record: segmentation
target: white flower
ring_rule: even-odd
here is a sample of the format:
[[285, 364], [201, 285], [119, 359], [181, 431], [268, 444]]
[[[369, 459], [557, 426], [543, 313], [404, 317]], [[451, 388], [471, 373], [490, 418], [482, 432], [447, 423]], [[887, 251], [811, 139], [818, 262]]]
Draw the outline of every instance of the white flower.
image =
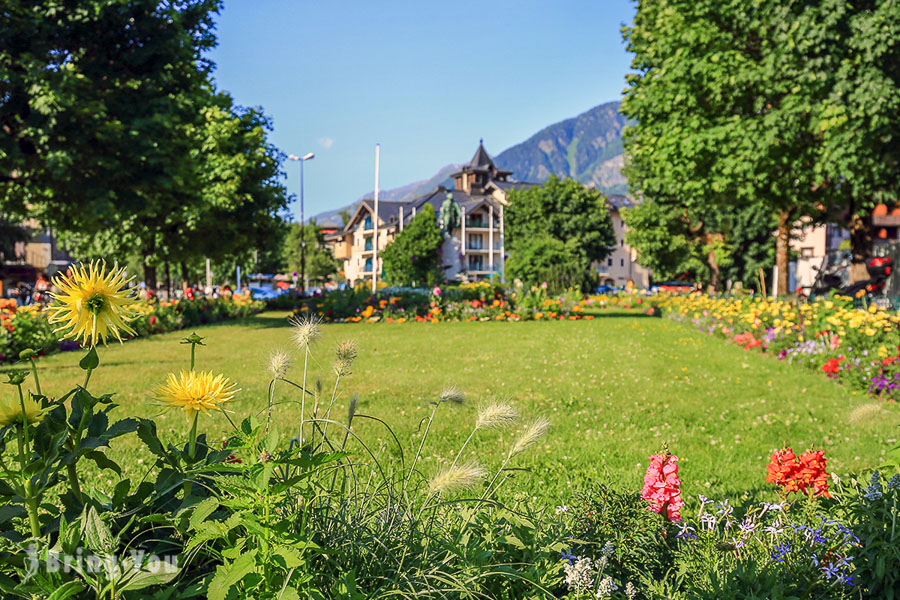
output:
[[611, 541], [607, 541], [602, 547], [601, 552], [604, 557], [610, 557], [614, 553], [615, 547]]
[[566, 505], [561, 505], [556, 507], [555, 512], [558, 515], [566, 513], [569, 511], [569, 507]]
[[634, 600], [637, 596], [637, 590], [633, 583], [630, 581], [626, 583], [625, 590], [625, 594], [628, 600]]
[[571, 590], [576, 592], [586, 590], [592, 587], [593, 583], [593, 566], [590, 558], [585, 557], [578, 558], [574, 564], [566, 563], [564, 566], [565, 576], [565, 583]]
[[618, 589], [618, 585], [613, 581], [611, 577], [607, 576], [601, 580], [596, 593], [596, 598], [599, 600], [604, 600], [612, 597], [612, 594]]

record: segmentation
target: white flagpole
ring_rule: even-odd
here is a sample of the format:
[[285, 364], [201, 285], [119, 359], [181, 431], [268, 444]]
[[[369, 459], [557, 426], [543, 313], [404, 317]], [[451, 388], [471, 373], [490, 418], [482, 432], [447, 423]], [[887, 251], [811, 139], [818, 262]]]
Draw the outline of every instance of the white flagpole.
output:
[[379, 166], [380, 144], [376, 144], [375, 153], [375, 175], [374, 198], [374, 208], [373, 225], [374, 229], [373, 244], [373, 262], [372, 285], [372, 292], [375, 294], [376, 290], [378, 267], [378, 223], [379, 175]]

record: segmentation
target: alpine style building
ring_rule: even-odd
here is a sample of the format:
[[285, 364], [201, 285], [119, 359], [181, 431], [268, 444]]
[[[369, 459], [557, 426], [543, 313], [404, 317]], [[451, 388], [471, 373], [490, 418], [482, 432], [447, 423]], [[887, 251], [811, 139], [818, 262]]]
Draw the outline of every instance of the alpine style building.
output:
[[[496, 276], [505, 281], [505, 262], [506, 258], [504, 208], [508, 206], [507, 193], [510, 189], [531, 187], [541, 184], [513, 181], [511, 172], [499, 169], [480, 143], [472, 159], [451, 176], [453, 183], [452, 189], [441, 186], [408, 202], [379, 201], [377, 219], [372, 198], [363, 199], [345, 226], [325, 236], [326, 244], [343, 264], [344, 279], [349, 285], [372, 279], [372, 269], [377, 266], [380, 280], [382, 271], [380, 252], [415, 216], [425, 204], [431, 204], [438, 217], [438, 223], [445, 235], [441, 258], [446, 280], [475, 281]], [[650, 272], [638, 264], [636, 254], [624, 241], [626, 229], [619, 210], [632, 206], [633, 200], [624, 196], [607, 196], [617, 244], [608, 258], [593, 265], [600, 275], [600, 282], [612, 286], [623, 287], [630, 280], [640, 287], [648, 287]]]
[[[326, 236], [326, 242], [332, 247], [335, 258], [343, 261], [344, 278], [352, 284], [372, 277], [372, 270], [375, 265], [375, 247], [380, 252], [415, 216], [425, 204], [431, 204], [438, 216], [438, 223], [446, 234], [442, 250], [442, 262], [446, 280], [475, 281], [496, 275], [505, 278], [504, 209], [509, 204], [506, 198], [507, 190], [534, 186], [538, 184], [510, 180], [512, 173], [497, 168], [481, 143], [472, 159], [451, 176], [454, 182], [452, 190], [441, 186], [408, 202], [379, 201], [377, 220], [378, 239], [375, 240], [376, 217], [372, 198], [363, 200], [343, 229]], [[380, 255], [377, 259], [380, 279], [382, 266]]]

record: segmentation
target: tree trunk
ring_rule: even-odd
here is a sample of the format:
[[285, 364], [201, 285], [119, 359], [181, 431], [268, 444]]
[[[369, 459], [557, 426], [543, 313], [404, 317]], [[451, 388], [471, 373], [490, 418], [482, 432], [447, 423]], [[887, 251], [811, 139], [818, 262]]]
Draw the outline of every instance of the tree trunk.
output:
[[183, 290], [190, 286], [191, 277], [190, 276], [187, 265], [184, 261], [180, 261], [181, 280], [182, 278], [181, 286]]
[[862, 216], [858, 214], [852, 214], [849, 225], [851, 252], [850, 282], [853, 283], [870, 279], [865, 265], [872, 254], [871, 215]]
[[708, 285], [708, 294], [714, 294], [721, 291], [721, 270], [716, 260], [713, 242], [711, 240], [710, 245], [710, 250], [707, 256], [707, 260], [710, 271], [710, 281]]
[[775, 287], [772, 291], [773, 296], [777, 297], [788, 293], [789, 273], [790, 236], [793, 223], [792, 210], [783, 210], [778, 213], [778, 226], [776, 236], [776, 258], [775, 265], [777, 269], [777, 277], [775, 283]]
[[148, 243], [142, 250], [143, 270], [144, 280], [148, 290], [151, 290], [154, 294], [157, 289], [157, 269], [154, 261], [155, 255], [155, 243]]
[[172, 293], [171, 276], [170, 265], [167, 260], [164, 265], [165, 287], [167, 296], [167, 300], [172, 300]]

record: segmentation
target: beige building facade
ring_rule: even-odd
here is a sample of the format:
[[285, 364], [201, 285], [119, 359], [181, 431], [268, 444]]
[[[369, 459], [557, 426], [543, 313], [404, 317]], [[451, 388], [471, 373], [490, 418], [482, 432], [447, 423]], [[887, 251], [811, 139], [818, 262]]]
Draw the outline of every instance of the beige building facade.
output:
[[[446, 238], [441, 251], [444, 279], [451, 281], [475, 281], [494, 278], [504, 281], [506, 257], [504, 210], [508, 206], [507, 193], [510, 189], [531, 187], [539, 184], [510, 180], [512, 173], [497, 168], [480, 143], [473, 158], [452, 176], [454, 183], [452, 190], [441, 186], [409, 202], [379, 202], [377, 217], [373, 199], [363, 199], [344, 228], [325, 236], [326, 244], [343, 266], [343, 280], [352, 285], [371, 279], [376, 268], [379, 281], [384, 267], [379, 254], [427, 203], [433, 207]], [[594, 265], [601, 277], [601, 283], [623, 288], [629, 280], [643, 289], [649, 286], [650, 272], [638, 264], [636, 254], [625, 242], [626, 227], [621, 217], [620, 210], [632, 205], [632, 200], [624, 196], [607, 196], [617, 243], [608, 259]], [[378, 237], [376, 254], [375, 228], [377, 224]]]
[[606, 285], [614, 287], [625, 287], [630, 280], [635, 286], [644, 289], [649, 288], [650, 284], [651, 271], [639, 264], [636, 251], [626, 243], [627, 227], [622, 217], [621, 211], [634, 206], [634, 201], [627, 196], [615, 195], [607, 195], [608, 206], [615, 237], [615, 244], [611, 253], [605, 260], [594, 262], [594, 267], [599, 275], [600, 283]]

